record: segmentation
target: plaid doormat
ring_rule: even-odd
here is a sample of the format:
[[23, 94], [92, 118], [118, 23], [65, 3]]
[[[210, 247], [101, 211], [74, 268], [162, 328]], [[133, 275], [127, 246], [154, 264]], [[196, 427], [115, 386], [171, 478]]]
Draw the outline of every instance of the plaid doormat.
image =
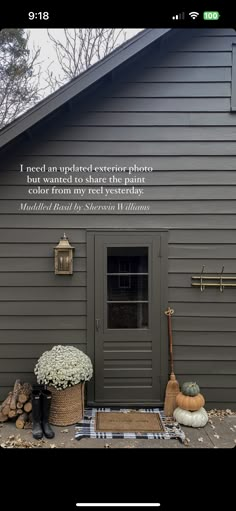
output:
[[166, 418], [163, 411], [158, 408], [138, 409], [139, 412], [154, 413], [159, 413], [160, 419], [163, 426], [163, 432], [153, 433], [141, 433], [125, 432], [121, 433], [113, 432], [100, 432], [95, 430], [96, 424], [96, 412], [109, 412], [114, 411], [119, 412], [129, 412], [132, 410], [122, 408], [118, 409], [110, 408], [97, 408], [85, 408], [83, 420], [75, 426], [75, 438], [78, 440], [85, 438], [116, 439], [114, 438], [133, 439], [167, 439], [165, 440], [174, 439], [178, 439], [183, 443], [185, 439], [185, 434], [178, 423], [173, 420]]

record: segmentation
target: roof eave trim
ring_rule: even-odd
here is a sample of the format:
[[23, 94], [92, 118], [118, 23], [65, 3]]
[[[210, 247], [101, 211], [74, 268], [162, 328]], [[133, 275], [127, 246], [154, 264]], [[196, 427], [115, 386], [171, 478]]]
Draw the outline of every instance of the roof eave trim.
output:
[[128, 59], [132, 57], [171, 30], [172, 29], [149, 29], [141, 32], [140, 37], [134, 40], [127, 41], [127, 45], [123, 46], [97, 63], [68, 84], [43, 100], [37, 105], [7, 126], [3, 130], [0, 134], [0, 147], [2, 147], [38, 122], [70, 100], [123, 63]]

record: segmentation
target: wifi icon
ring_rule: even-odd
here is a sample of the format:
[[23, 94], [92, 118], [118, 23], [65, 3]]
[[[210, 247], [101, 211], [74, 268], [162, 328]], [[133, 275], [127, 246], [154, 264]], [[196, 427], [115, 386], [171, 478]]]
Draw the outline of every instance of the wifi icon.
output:
[[189, 15], [192, 19], [196, 19], [199, 15], [199, 13], [194, 11], [192, 12], [190, 12]]

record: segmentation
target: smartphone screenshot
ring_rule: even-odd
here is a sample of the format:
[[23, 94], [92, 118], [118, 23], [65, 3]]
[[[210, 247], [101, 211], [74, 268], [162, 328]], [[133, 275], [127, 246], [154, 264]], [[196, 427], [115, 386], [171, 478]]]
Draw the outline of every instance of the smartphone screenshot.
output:
[[[224, 463], [236, 447], [236, 43], [236, 25], [233, 13], [217, 3], [213, 10], [197, 3], [161, 9], [155, 19], [147, 9], [136, 19], [119, 13], [108, 21], [95, 11], [80, 18], [75, 10], [21, 9], [13, 13], [4, 10], [0, 25], [0, 399], [0, 447], [5, 458], [20, 452], [28, 459], [29, 451], [49, 467], [70, 466], [60, 478], [70, 489], [67, 509], [105, 507], [166, 507], [178, 490], [172, 466], [197, 462], [207, 468], [207, 459], [216, 468], [220, 452]], [[87, 491], [83, 493], [77, 479], [81, 466], [87, 467], [82, 476]], [[166, 478], [170, 478], [172, 490], [164, 491]], [[61, 498], [65, 497], [62, 483]]]

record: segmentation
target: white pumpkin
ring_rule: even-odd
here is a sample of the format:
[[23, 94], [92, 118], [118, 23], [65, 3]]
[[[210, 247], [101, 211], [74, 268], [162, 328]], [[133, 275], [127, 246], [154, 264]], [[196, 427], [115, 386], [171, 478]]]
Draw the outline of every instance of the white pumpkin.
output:
[[188, 426], [199, 428], [199, 427], [203, 427], [207, 424], [208, 420], [208, 415], [205, 409], [202, 407], [197, 411], [192, 412], [182, 409], [178, 406], [174, 411], [173, 415], [176, 421], [181, 424]]

